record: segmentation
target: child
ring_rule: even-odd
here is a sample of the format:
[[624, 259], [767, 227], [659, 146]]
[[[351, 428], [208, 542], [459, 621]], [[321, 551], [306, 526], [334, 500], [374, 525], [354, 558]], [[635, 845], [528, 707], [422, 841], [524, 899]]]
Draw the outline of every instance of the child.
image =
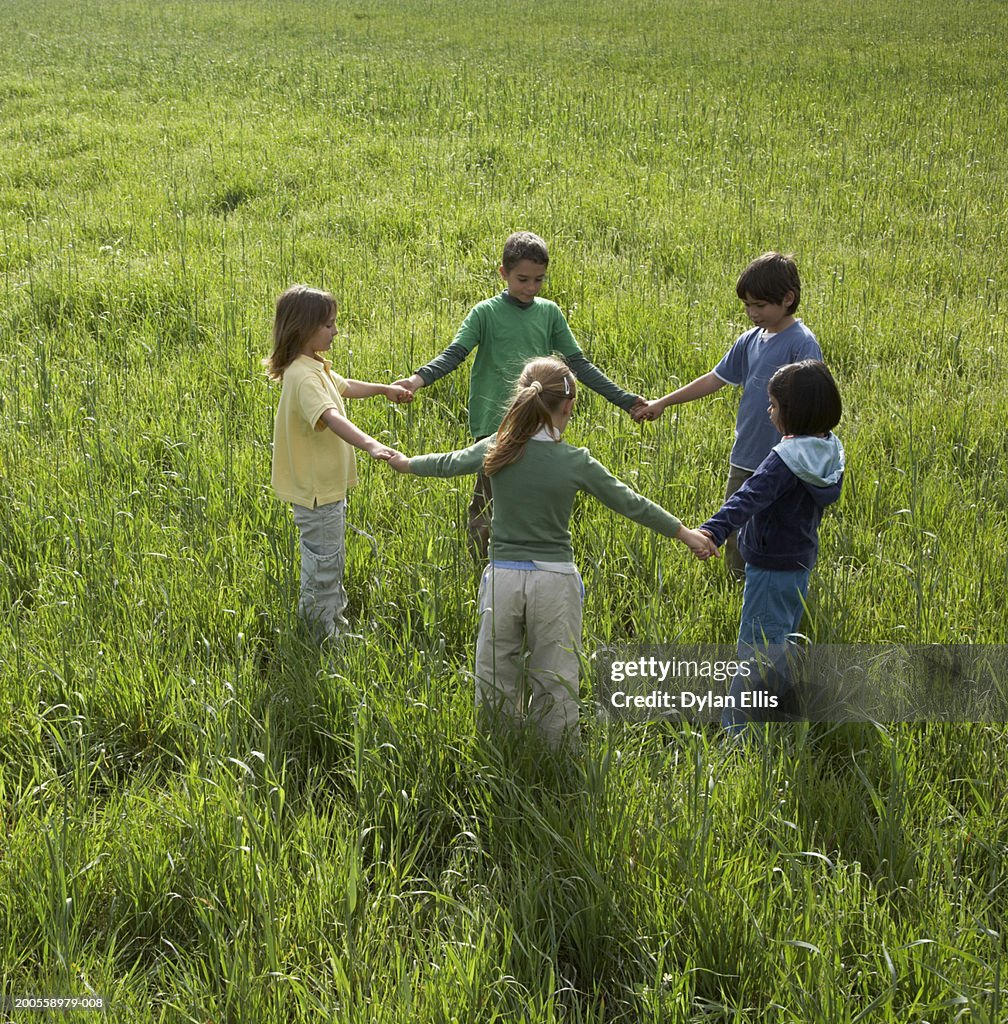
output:
[[[511, 234], [505, 242], [499, 274], [507, 286], [502, 293], [473, 307], [450, 344], [442, 353], [411, 376], [395, 382], [413, 391], [425, 387], [456, 369], [475, 348], [476, 354], [470, 375], [469, 404], [469, 428], [477, 441], [495, 432], [508, 405], [515, 379], [528, 359], [558, 353], [581, 382], [627, 412], [647, 406], [645, 400], [618, 387], [583, 355], [558, 305], [537, 296], [544, 282], [549, 259], [547, 247], [543, 239], [527, 230]], [[492, 498], [486, 474], [478, 473], [469, 512], [468, 525], [469, 544], [475, 558], [482, 560], [487, 557]]]
[[[731, 531], [739, 530], [739, 550], [746, 563], [742, 610], [738, 638], [739, 654], [744, 658], [760, 651], [770, 653], [779, 700], [787, 700], [790, 684], [785, 666], [788, 638], [798, 630], [804, 610], [809, 578], [818, 554], [818, 530], [824, 508], [839, 499], [846, 460], [841, 443], [832, 431], [841, 418], [841, 399], [831, 373], [822, 361], [807, 360], [778, 368], [768, 384], [770, 421], [783, 436], [749, 479], [725, 502], [720, 511], [699, 529], [720, 546]], [[738, 707], [724, 710], [723, 722], [728, 729], [739, 729], [748, 716]], [[737, 700], [744, 686], [732, 686], [732, 694]]]
[[[794, 314], [800, 302], [801, 284], [794, 257], [769, 251], [751, 263], [737, 279], [736, 291], [755, 327], [741, 335], [715, 368], [684, 386], [632, 413], [637, 420], [656, 420], [668, 406], [682, 404], [714, 393], [726, 384], [741, 385], [743, 389], [737, 413], [735, 439], [731, 454], [725, 497], [729, 499], [762, 462], [780, 437], [765, 411], [767, 382], [778, 367], [805, 359], [822, 359], [821, 350], [812, 332]], [[738, 580], [744, 578], [744, 565], [733, 533], [728, 539], [725, 550], [726, 567]]]
[[381, 394], [396, 402], [412, 401], [412, 393], [402, 387], [344, 379], [332, 372], [330, 362], [321, 355], [330, 349], [335, 332], [336, 304], [330, 293], [295, 284], [277, 299], [273, 332], [273, 351], [265, 363], [269, 378], [283, 382], [274, 428], [272, 484], [279, 499], [290, 502], [300, 535], [301, 568], [299, 614], [309, 622], [318, 640], [335, 638], [348, 623], [343, 614], [347, 601], [343, 581], [345, 559], [344, 544], [346, 494], [357, 481], [352, 445], [383, 461], [395, 452], [355, 427], [345, 416], [343, 397], [360, 398]]
[[522, 718], [527, 703], [522, 684], [523, 648], [527, 653], [532, 718], [549, 744], [557, 747], [565, 736], [576, 741], [578, 728], [578, 679], [583, 587], [573, 559], [569, 522], [577, 491], [586, 491], [615, 511], [663, 535], [682, 541], [701, 559], [717, 552], [710, 539], [684, 527], [674, 516], [621, 483], [584, 450], [561, 441], [575, 402], [576, 382], [570, 366], [555, 357], [540, 357], [527, 362], [521, 371], [513, 400], [495, 434], [461, 451], [408, 458], [397, 454], [388, 459], [392, 468], [422, 476], [448, 477], [484, 471], [490, 479], [493, 496], [491, 560], [483, 574], [479, 595], [480, 622], [476, 646], [476, 705], [494, 709], [513, 721]]

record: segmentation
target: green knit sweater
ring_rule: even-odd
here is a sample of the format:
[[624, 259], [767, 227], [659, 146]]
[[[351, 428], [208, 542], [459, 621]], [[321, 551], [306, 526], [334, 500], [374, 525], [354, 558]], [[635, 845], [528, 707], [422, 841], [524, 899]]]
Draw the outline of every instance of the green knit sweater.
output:
[[[490, 478], [493, 497], [493, 514], [491, 530], [491, 559], [498, 560], [567, 562], [574, 561], [569, 525], [575, 495], [581, 490], [591, 494], [610, 509], [665, 536], [674, 537], [682, 526], [679, 520], [659, 505], [641, 496], [611, 474], [584, 449], [561, 442], [531, 440], [519, 460], [499, 470]], [[448, 477], [478, 473], [493, 437], [489, 437], [461, 451], [412, 457], [409, 470], [417, 476]]]

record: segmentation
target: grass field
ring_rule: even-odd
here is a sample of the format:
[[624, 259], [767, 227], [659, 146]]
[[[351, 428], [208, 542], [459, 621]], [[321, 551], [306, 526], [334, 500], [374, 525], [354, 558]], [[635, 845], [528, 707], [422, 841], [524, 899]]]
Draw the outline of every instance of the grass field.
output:
[[[443, 349], [472, 304], [494, 292], [502, 238], [519, 227], [544, 234], [553, 255], [544, 294], [560, 304], [586, 352], [616, 380], [653, 398], [711, 368], [746, 324], [733, 281], [748, 260], [771, 247], [795, 252], [804, 281], [800, 314], [817, 335], [845, 396], [846, 492], [824, 522], [808, 632], [821, 643], [1005, 643], [1008, 590], [1005, 402], [1008, 287], [1006, 8], [995, 0], [806, 0], [502, 4], [465, 0], [108, 3], [0, 0], [0, 880], [1, 1018], [36, 1020], [15, 998], [101, 995], [115, 1021], [744, 1023], [1005, 1022], [1008, 735], [1004, 724], [796, 726], [742, 752], [726, 750], [716, 729], [593, 722], [576, 760], [474, 735], [470, 675], [476, 586], [461, 530], [469, 483], [404, 479], [362, 458], [347, 547], [351, 616], [364, 638], [337, 654], [317, 652], [297, 623], [295, 530], [268, 487], [274, 389], [261, 373], [275, 297], [295, 280], [330, 288], [341, 302], [334, 368], [362, 380], [400, 378]], [[715, 567], [586, 501], [574, 537], [587, 589], [584, 644], [734, 641], [741, 596]], [[727, 390], [641, 427], [591, 393], [582, 400], [567, 436], [693, 526], [719, 507], [737, 398]], [[376, 399], [350, 405], [355, 423], [410, 455], [464, 444], [466, 373], [458, 372], [399, 409]]]

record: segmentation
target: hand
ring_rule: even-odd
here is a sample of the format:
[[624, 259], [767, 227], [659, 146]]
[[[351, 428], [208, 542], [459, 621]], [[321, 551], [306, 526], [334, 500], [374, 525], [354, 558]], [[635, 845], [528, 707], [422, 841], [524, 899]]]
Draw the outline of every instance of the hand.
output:
[[377, 461], [390, 461], [392, 457], [399, 454], [396, 450], [391, 448], [376, 441], [372, 444], [367, 446], [365, 450], [370, 457]]
[[712, 537], [706, 531], [689, 529], [683, 526], [680, 530], [675, 539], [680, 541], [686, 545], [697, 559], [705, 560], [711, 557], [720, 557], [720, 552]]
[[411, 376], [394, 381], [392, 387], [401, 387], [412, 393], [424, 386], [424, 380], [418, 373]]
[[658, 419], [664, 411], [665, 407], [660, 399], [645, 403], [641, 409], [632, 411], [636, 411], [635, 419], [639, 422], [648, 421], [654, 421]]
[[389, 466], [394, 470], [401, 473], [410, 473], [410, 459], [406, 456], [398, 452], [394, 452], [387, 460]]
[[644, 413], [651, 403], [639, 395], [634, 403], [628, 411], [628, 413], [634, 421], [640, 423], [644, 417]]
[[409, 388], [398, 383], [394, 383], [389, 385], [385, 386], [384, 393], [389, 400], [397, 404], [405, 404], [413, 401], [414, 397], [414, 392]]

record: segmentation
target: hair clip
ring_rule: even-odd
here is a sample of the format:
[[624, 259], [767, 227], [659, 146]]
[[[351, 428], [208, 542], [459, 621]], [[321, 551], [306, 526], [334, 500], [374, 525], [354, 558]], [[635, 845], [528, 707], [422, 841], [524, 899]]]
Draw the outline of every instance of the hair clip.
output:
[[564, 389], [564, 393], [565, 397], [570, 395], [570, 382], [565, 373], [563, 379]]

